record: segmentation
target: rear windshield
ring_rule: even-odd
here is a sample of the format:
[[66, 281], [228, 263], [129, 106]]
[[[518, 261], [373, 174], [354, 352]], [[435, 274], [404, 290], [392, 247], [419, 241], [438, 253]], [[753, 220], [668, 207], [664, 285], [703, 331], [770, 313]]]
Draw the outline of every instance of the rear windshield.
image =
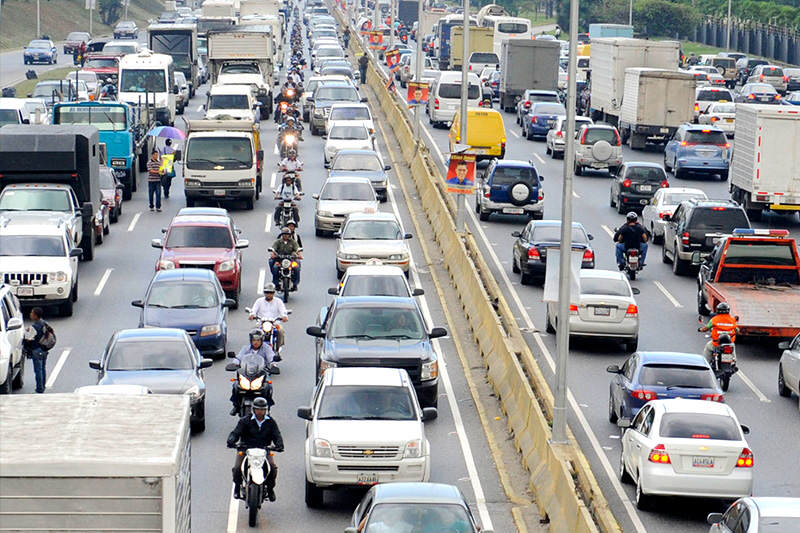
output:
[[666, 176], [664, 170], [660, 168], [648, 167], [628, 167], [624, 177], [632, 179], [659, 182], [666, 180]]
[[[439, 85], [438, 90], [438, 96], [441, 98], [455, 99], [460, 98], [461, 92], [461, 82], [456, 83], [444, 83]], [[468, 99], [476, 99], [480, 97], [481, 91], [478, 85], [470, 84], [468, 88]]]
[[615, 146], [617, 143], [618, 136], [615, 130], [606, 128], [588, 128], [586, 132], [585, 136], [582, 140], [582, 144], [593, 144], [600, 141], [606, 141]]
[[731, 103], [730, 104], [724, 103], [726, 104], [714, 104], [715, 107], [709, 108], [709, 113], [735, 113], [735, 104]]
[[368, 171], [378, 171], [383, 170], [383, 166], [377, 155], [372, 153], [366, 154], [349, 154], [345, 156], [335, 158], [332, 166], [332, 170], [357, 171], [361, 170]]
[[800, 77], [800, 68], [786, 68], [788, 69], [784, 69], [784, 74], [788, 76], [793, 78]]
[[110, 58], [89, 58], [84, 65], [84, 68], [90, 69], [93, 68], [106, 68], [117, 67], [117, 60]]
[[469, 61], [472, 63], [490, 63], [497, 64], [500, 62], [498, 56], [494, 53], [486, 53], [476, 52], [471, 55]]
[[691, 220], [689, 224], [693, 230], [706, 230], [725, 233], [730, 233], [736, 228], [749, 228], [750, 225], [745, 214], [741, 208], [717, 207], [698, 207], [693, 212]]
[[332, 87], [320, 86], [315, 93], [315, 98], [318, 100], [331, 100], [354, 101], [359, 101], [359, 97], [357, 91], [352, 87]]
[[15, 109], [0, 109], [0, 126], [7, 124], [19, 124], [20, 122], [19, 112]]
[[735, 68], [735, 60], [731, 58], [712, 58], [710, 65], [717, 67], [723, 67], [726, 69], [731, 68]]
[[759, 84], [751, 84], [747, 87], [750, 93], [771, 93], [773, 94], [777, 92], [775, 88], [769, 84], [761, 83]]
[[368, 139], [369, 134], [364, 126], [356, 125], [353, 126], [347, 125], [345, 126], [335, 126], [331, 128], [328, 138], [332, 140], [364, 140]]
[[496, 168], [492, 177], [492, 185], [509, 185], [519, 181], [523, 181], [529, 184], [534, 185], [538, 184], [538, 177], [534, 168], [528, 167], [500, 167]]
[[639, 381], [641, 385], [686, 388], [706, 388], [713, 389], [715, 386], [715, 379], [711, 370], [700, 366], [663, 364], [646, 364], [641, 368], [639, 376]]
[[764, 76], [775, 77], [784, 75], [782, 67], [764, 67], [761, 72]]
[[[579, 131], [585, 125], [591, 125], [592, 121], [588, 119], [584, 119], [582, 120], [578, 117], [576, 117], [575, 124], [575, 132]], [[566, 131], [568, 121], [566, 119], [561, 121], [561, 126], [560, 131]]]
[[245, 95], [212, 95], [207, 109], [249, 109], [249, 98]]
[[337, 75], [346, 76], [352, 78], [353, 76], [353, 71], [347, 67], [343, 67], [336, 66], [332, 67], [327, 67], [323, 68], [320, 72], [321, 75]]
[[697, 413], [665, 413], [662, 418], [659, 432], [660, 436], [670, 438], [677, 438], [727, 440], [741, 440], [741, 431], [732, 417], [724, 415]]
[[[560, 234], [561, 230], [560, 224], [556, 225], [545, 225], [535, 227], [533, 235], [533, 241], [538, 242], [561, 242], [561, 236]], [[572, 242], [575, 244], [588, 244], [588, 238], [583, 227], [572, 227]]]
[[196, 247], [201, 248], [220, 248], [229, 249], [233, 248], [233, 242], [231, 236], [230, 231], [227, 227], [197, 226], [178, 226], [171, 228], [165, 246], [166, 248], [183, 248], [188, 247], [192, 248]]
[[566, 111], [564, 106], [560, 104], [543, 103], [539, 103], [533, 106], [532, 112], [533, 114], [552, 115], [565, 115]]
[[404, 282], [400, 276], [359, 275], [349, 277], [341, 292], [341, 296], [389, 296], [408, 297], [409, 293]]
[[496, 25], [496, 32], [503, 33], [512, 34], [525, 33], [529, 30], [526, 24], [517, 22], [503, 22]]
[[580, 280], [580, 295], [603, 295], [629, 297], [632, 294], [627, 284], [621, 279], [593, 278], [582, 278]]
[[374, 201], [375, 197], [372, 186], [368, 183], [327, 182], [320, 195], [320, 200], [362, 201]]
[[692, 144], [727, 145], [727, 140], [725, 134], [721, 131], [713, 130], [691, 130], [686, 133], [685, 141]]
[[553, 93], [539, 93], [533, 92], [528, 95], [528, 101], [535, 102], [553, 102], [560, 103], [559, 99], [557, 94]]
[[792, 266], [796, 265], [791, 244], [787, 242], [781, 244], [765, 242], [731, 242], [727, 249], [725, 261], [728, 264], [773, 265], [785, 265]]
[[733, 99], [731, 95], [728, 91], [714, 90], [709, 89], [699, 91], [696, 98], [697, 101], [713, 101], [717, 102], [722, 101], [732, 101]]
[[590, 64], [590, 58], [584, 58], [586, 57], [582, 58], [578, 58], [577, 68], [589, 68]]

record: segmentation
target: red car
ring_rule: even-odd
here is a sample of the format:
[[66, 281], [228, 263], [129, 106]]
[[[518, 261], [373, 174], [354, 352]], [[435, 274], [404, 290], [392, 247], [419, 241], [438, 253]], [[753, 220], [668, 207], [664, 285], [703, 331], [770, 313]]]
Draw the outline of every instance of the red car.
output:
[[156, 270], [180, 268], [199, 268], [213, 270], [217, 276], [227, 297], [236, 301], [234, 308], [238, 307], [241, 285], [242, 270], [241, 249], [249, 247], [249, 241], [238, 238], [238, 232], [230, 217], [203, 213], [201, 208], [199, 214], [190, 213], [177, 215], [166, 229], [164, 239], [153, 239], [152, 246], [162, 250], [155, 267]]
[[89, 53], [82, 70], [95, 72], [101, 87], [107, 83], [117, 84], [119, 66], [118, 65], [119, 57], [110, 55], [106, 55], [95, 53]]

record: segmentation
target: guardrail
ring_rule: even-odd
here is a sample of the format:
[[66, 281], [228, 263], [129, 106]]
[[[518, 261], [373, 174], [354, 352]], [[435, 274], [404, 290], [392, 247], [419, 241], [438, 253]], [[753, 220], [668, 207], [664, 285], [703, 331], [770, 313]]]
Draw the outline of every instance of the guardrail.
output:
[[[551, 531], [590, 532], [622, 532], [621, 528], [614, 517], [590, 467], [573, 434], [569, 431], [569, 445], [557, 445], [550, 442], [554, 399], [551, 391], [529, 347], [523, 337], [512, 312], [471, 234], [461, 235], [455, 231], [455, 201], [446, 191], [443, 177], [423, 143], [417, 144], [413, 138], [412, 117], [404, 102], [385, 88], [387, 77], [377, 66], [373, 57], [369, 54], [370, 60], [365, 83], [370, 86], [397, 140], [414, 182], [423, 208], [443, 254], [447, 270], [458, 293], [461, 304], [485, 363], [490, 381], [499, 398], [516, 446], [522, 456], [523, 465], [530, 474], [528, 486], [535, 495], [540, 512], [548, 517]], [[357, 31], [351, 28], [350, 51], [355, 54], [365, 53]], [[332, 9], [341, 24], [347, 24], [338, 9]]]

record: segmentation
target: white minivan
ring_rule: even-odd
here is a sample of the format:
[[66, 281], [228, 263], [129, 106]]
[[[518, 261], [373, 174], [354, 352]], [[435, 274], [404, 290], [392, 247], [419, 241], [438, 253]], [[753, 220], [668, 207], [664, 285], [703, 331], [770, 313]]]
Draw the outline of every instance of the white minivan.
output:
[[[460, 107], [461, 89], [461, 73], [454, 71], [444, 71], [432, 86], [428, 102], [428, 109], [429, 121], [433, 127], [449, 126]], [[482, 94], [481, 85], [478, 75], [474, 73], [468, 73], [468, 107], [478, 107], [480, 103]]]

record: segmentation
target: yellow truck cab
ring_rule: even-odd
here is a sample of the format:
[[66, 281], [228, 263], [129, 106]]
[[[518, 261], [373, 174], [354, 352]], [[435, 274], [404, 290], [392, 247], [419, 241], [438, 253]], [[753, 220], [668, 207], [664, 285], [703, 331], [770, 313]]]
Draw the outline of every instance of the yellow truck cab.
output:
[[506, 136], [504, 124], [501, 114], [497, 110], [476, 108], [469, 108], [467, 112], [467, 143], [462, 143], [460, 137], [460, 111], [455, 114], [448, 136], [450, 152], [453, 153], [455, 144], [468, 144], [469, 148], [466, 153], [476, 155], [476, 160], [494, 158], [504, 158], [506, 146]]

